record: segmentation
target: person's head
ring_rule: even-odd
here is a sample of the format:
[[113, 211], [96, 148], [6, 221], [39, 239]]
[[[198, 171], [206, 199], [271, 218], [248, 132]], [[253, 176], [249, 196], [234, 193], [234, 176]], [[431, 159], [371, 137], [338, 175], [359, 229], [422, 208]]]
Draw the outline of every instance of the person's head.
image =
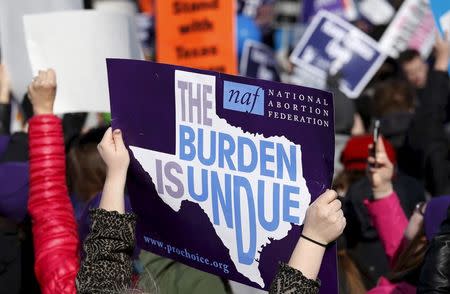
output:
[[381, 117], [386, 116], [390, 114], [397, 113], [413, 112], [415, 107], [415, 92], [409, 85], [409, 84], [401, 80], [395, 79], [391, 79], [379, 84], [375, 91], [374, 98], [374, 109], [376, 116]]
[[450, 196], [443, 196], [434, 198], [427, 202], [418, 203], [413, 213], [410, 218], [406, 229], [404, 235], [406, 242], [405, 248], [399, 256], [389, 279], [393, 282], [406, 281], [415, 285], [418, 280], [420, 269], [424, 259], [428, 244], [439, 231], [440, 224], [444, 221], [447, 215], [447, 210], [450, 204]]
[[428, 66], [424, 59], [420, 55], [418, 51], [414, 49], [408, 49], [400, 54], [398, 61], [404, 74], [407, 79], [414, 87], [419, 89], [425, 87], [427, 80], [428, 70]]
[[81, 136], [73, 141], [67, 155], [67, 167], [69, 190], [73, 193], [82, 201], [89, 201], [94, 196], [102, 190], [106, 176], [106, 166], [97, 149], [97, 145], [101, 140], [106, 129], [107, 128], [96, 128]]

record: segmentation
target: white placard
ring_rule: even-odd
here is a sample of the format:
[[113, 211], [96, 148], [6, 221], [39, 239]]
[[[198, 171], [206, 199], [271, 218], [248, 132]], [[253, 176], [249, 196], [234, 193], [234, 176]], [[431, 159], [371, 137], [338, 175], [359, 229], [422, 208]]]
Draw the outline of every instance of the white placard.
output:
[[400, 53], [407, 49], [416, 49], [425, 58], [427, 58], [431, 52], [434, 43], [435, 33], [435, 26], [433, 17], [428, 0], [405, 0], [391, 23], [384, 33], [379, 42], [380, 46], [384, 53], [394, 58], [398, 57]]
[[391, 4], [385, 0], [362, 0], [359, 5], [360, 13], [369, 20], [372, 24], [377, 25], [381, 25], [388, 24], [394, 15], [395, 11]]
[[105, 58], [120, 58], [143, 59], [142, 51], [137, 39], [134, 20], [125, 14], [108, 13], [89, 10], [80, 11], [62, 12], [31, 15], [24, 16], [24, 23], [26, 42], [33, 73], [37, 73], [38, 69], [54, 68], [56, 72], [58, 88], [54, 109], [55, 113], [80, 112], [110, 112], [107, 72]]
[[9, 73], [11, 77], [11, 82], [12, 90], [16, 98], [21, 101], [32, 78], [32, 74], [25, 43], [22, 17], [26, 14], [78, 9], [83, 9], [82, 0], [0, 0], [0, 42], [2, 62], [6, 64]]
[[112, 12], [123, 13], [133, 16], [138, 13], [138, 10], [135, 2], [134, 1], [126, 0], [102, 0], [100, 1], [98, 0], [93, 3], [93, 8], [100, 11]]

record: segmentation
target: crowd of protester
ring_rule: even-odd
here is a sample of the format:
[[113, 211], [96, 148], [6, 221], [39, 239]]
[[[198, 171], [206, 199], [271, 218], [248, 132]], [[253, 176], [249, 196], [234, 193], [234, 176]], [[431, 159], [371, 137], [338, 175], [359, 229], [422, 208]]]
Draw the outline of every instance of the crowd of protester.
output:
[[[321, 285], [318, 275], [326, 247], [337, 240], [339, 283], [340, 293], [450, 293], [450, 104], [450, 83], [449, 78], [450, 38], [437, 35], [432, 55], [426, 60], [414, 49], [405, 50], [397, 60], [388, 58], [359, 98], [354, 100], [348, 99], [336, 86], [336, 77], [330, 77], [328, 85], [335, 97], [336, 127], [336, 164], [333, 187], [322, 194], [308, 208], [302, 233], [289, 261], [282, 264], [270, 288], [270, 294], [305, 293], [318, 293]], [[56, 73], [51, 69], [42, 69], [30, 84], [21, 106], [22, 131], [10, 133], [12, 92], [7, 68], [0, 64], [0, 293], [233, 293], [229, 282], [221, 278], [136, 248], [135, 227], [136, 219], [125, 191], [129, 155], [120, 130], [112, 130], [107, 115], [93, 113], [73, 113], [58, 117], [52, 113], [57, 90]], [[275, 35], [273, 1], [257, 9], [256, 19], [267, 45], [274, 46]], [[292, 74], [292, 66], [282, 55], [278, 57], [283, 76]], [[372, 132], [375, 121], [379, 121], [381, 137], [375, 144]], [[375, 38], [379, 38], [380, 27], [365, 30]], [[396, 9], [401, 1], [395, 1]]]

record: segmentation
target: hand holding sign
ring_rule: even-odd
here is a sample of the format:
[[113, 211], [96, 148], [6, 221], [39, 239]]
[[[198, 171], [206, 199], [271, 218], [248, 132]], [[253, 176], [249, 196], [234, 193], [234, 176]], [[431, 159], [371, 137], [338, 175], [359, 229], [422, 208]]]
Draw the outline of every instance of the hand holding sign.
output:
[[317, 198], [307, 210], [306, 215], [303, 233], [306, 236], [314, 240], [323, 244], [327, 244], [337, 239], [342, 233], [346, 224], [346, 220], [343, 214], [341, 201], [337, 197], [337, 192], [330, 190], [327, 191]]
[[126, 173], [130, 160], [129, 156], [128, 151], [125, 147], [121, 131], [117, 129], [113, 131], [110, 126], [106, 132], [102, 140], [98, 146], [98, 150], [108, 169], [108, 175], [118, 173], [122, 174]]
[[439, 71], [447, 71], [450, 57], [450, 46], [449, 33], [445, 31], [444, 38], [440, 37], [439, 33], [436, 33], [436, 39], [435, 46], [436, 56], [435, 69]]
[[341, 208], [341, 202], [337, 197], [337, 193], [332, 190], [328, 190], [318, 197], [307, 210], [302, 236], [299, 240], [293, 252], [289, 262], [290, 266], [302, 272], [305, 277], [315, 280], [317, 278], [325, 251], [325, 245], [337, 239], [342, 233], [346, 225], [346, 221]]
[[37, 76], [33, 79], [32, 83], [28, 87], [28, 92], [30, 100], [33, 105], [33, 110], [36, 115], [51, 114], [53, 113], [53, 105], [55, 100], [56, 94], [56, 75], [53, 69], [46, 70], [40, 70]]
[[107, 176], [106, 178], [102, 196], [99, 207], [109, 211], [116, 211], [124, 214], [125, 210], [124, 191], [127, 171], [130, 160], [127, 148], [125, 146], [123, 139], [121, 130], [117, 129], [113, 131], [112, 130], [111, 126], [105, 133], [100, 143], [97, 148], [102, 158], [107, 166]]

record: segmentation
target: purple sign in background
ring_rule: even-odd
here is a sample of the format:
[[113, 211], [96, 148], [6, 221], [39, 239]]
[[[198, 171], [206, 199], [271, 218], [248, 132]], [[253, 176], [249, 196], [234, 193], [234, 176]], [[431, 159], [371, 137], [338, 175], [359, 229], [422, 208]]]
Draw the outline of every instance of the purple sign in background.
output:
[[[107, 63], [113, 127], [122, 129], [126, 144], [169, 154], [176, 154], [176, 129], [175, 70], [215, 76], [216, 114], [228, 124], [253, 134], [262, 134], [264, 138], [283, 136], [292, 143], [301, 145], [303, 178], [311, 196], [311, 202], [330, 187], [332, 179], [334, 151], [334, 119], [332, 94], [315, 89], [241, 77], [175, 66], [142, 61], [114, 59], [108, 59]], [[197, 203], [190, 201], [183, 201], [179, 210], [175, 211], [160, 198], [150, 176], [132, 155], [127, 182], [127, 186], [133, 209], [138, 216], [137, 231], [137, 240], [141, 248], [178, 261], [198, 269], [259, 288], [258, 284], [249, 280], [244, 274], [238, 272], [227, 248], [217, 234], [208, 216]], [[279, 261], [288, 261], [301, 233], [301, 226], [293, 225], [287, 236], [280, 240], [273, 240], [261, 249], [258, 268], [264, 283], [264, 288], [268, 289], [276, 273]], [[259, 88], [263, 90], [264, 115], [255, 114], [250, 111], [238, 111], [224, 108], [224, 82], [233, 85], [237, 83], [251, 88]], [[337, 293], [337, 280], [336, 247], [332, 246], [325, 255], [319, 277], [322, 281], [321, 293]], [[179, 249], [179, 252], [168, 252], [168, 247]], [[308, 101], [308, 96], [315, 99]]]
[[386, 58], [381, 51], [377, 42], [360, 30], [345, 20], [322, 9], [312, 20], [290, 57], [291, 62], [298, 66], [303, 76], [302, 80], [317, 79], [326, 80], [329, 75], [333, 76], [340, 75], [340, 90], [350, 98], [357, 99], [364, 89], [381, 66]]
[[240, 74], [246, 77], [256, 78], [261, 79], [272, 81], [279, 81], [281, 80], [275, 54], [272, 49], [268, 46], [262, 43], [252, 40], [247, 40], [244, 44], [243, 53], [240, 60]]
[[353, 21], [357, 19], [358, 13], [355, 4], [353, 0], [303, 0], [303, 8], [301, 14], [301, 18], [304, 24], [308, 24], [315, 15], [321, 10], [325, 10], [336, 15], [343, 17], [349, 21]]

